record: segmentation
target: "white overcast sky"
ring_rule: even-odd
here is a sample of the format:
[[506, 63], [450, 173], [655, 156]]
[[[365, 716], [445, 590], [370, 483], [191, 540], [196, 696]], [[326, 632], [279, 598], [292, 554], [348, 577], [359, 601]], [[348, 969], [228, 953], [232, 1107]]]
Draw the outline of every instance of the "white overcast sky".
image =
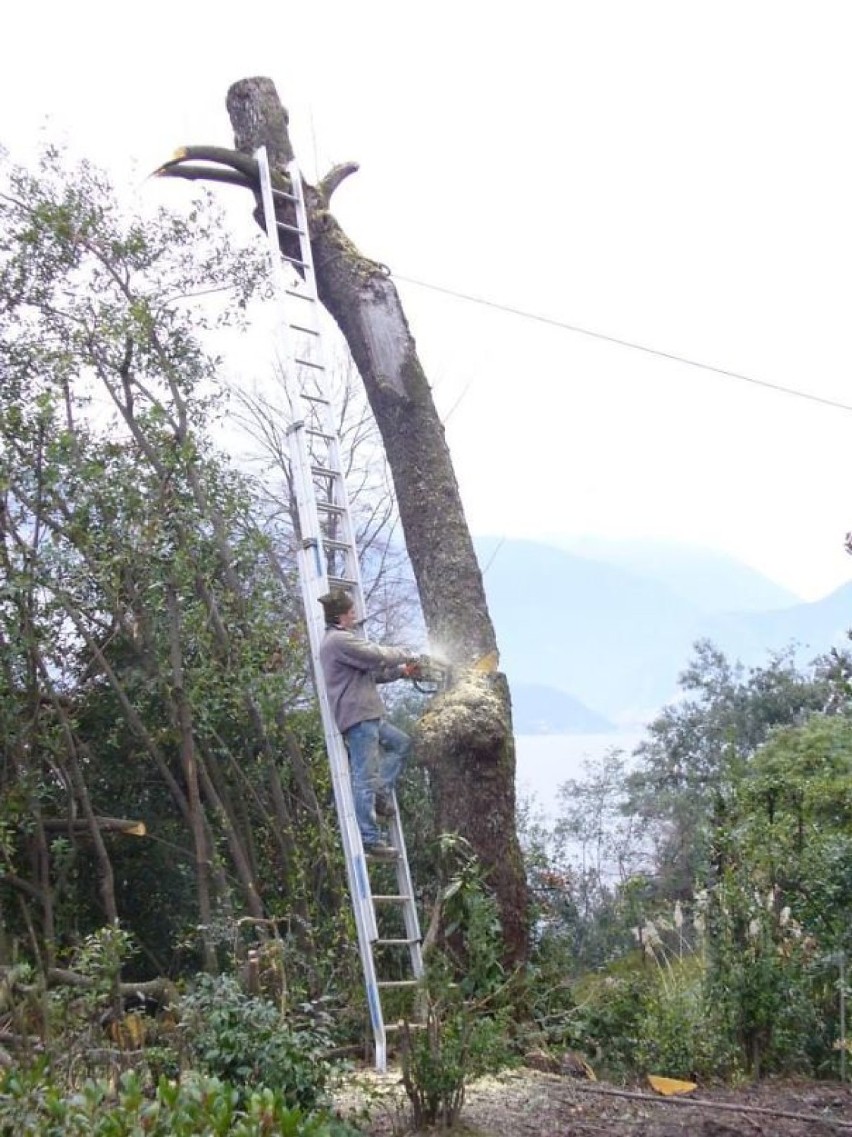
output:
[[[290, 111], [291, 129], [307, 177], [349, 158], [362, 166], [335, 196], [335, 213], [362, 250], [406, 277], [852, 406], [852, 131], [852, 7], [847, 0], [713, 0], [599, 0], [502, 4], [464, 0], [203, 4], [190, 0], [129, 5], [49, 1], [7, 11], [0, 54], [0, 142], [25, 160], [43, 130], [150, 195], [179, 192], [174, 183], [145, 183], [144, 176], [183, 143], [233, 143], [223, 99], [231, 82], [249, 75], [270, 75]], [[852, 577], [842, 538], [852, 526], [852, 413], [399, 281], [399, 288], [447, 430], [470, 524], [474, 533], [552, 539], [574, 535], [673, 538], [728, 552], [812, 600]]]

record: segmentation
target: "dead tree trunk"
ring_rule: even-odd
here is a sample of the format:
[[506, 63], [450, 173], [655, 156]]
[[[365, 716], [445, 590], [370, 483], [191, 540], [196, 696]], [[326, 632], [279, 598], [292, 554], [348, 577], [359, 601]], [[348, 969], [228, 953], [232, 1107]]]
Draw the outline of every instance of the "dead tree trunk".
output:
[[[515, 823], [515, 755], [508, 684], [496, 667], [476, 673], [471, 667], [485, 658], [496, 658], [496, 639], [444, 432], [394, 284], [384, 266], [361, 255], [329, 211], [332, 192], [356, 166], [337, 166], [316, 186], [305, 185], [319, 297], [341, 328], [363, 381], [383, 441], [393, 480], [405, 538], [431, 643], [450, 658], [461, 680], [447, 696], [433, 703], [420, 731], [420, 752], [433, 771], [440, 827], [467, 837], [489, 875], [500, 905], [509, 964], [525, 959], [528, 933], [527, 890]], [[226, 98], [238, 150], [250, 154], [265, 144], [273, 170], [280, 174], [292, 155], [287, 115], [269, 78], [248, 78], [233, 85]]]

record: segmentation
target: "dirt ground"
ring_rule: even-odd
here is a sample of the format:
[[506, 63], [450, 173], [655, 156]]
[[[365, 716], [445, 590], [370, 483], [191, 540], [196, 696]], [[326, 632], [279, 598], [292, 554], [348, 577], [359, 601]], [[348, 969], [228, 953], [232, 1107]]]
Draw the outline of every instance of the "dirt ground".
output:
[[[662, 1097], [645, 1085], [623, 1087], [523, 1068], [483, 1080], [468, 1089], [459, 1125], [453, 1132], [470, 1137], [678, 1137], [832, 1137], [852, 1133], [852, 1087], [838, 1083], [770, 1082], [736, 1088], [698, 1087], [687, 1096]], [[391, 1073], [380, 1078], [363, 1075], [361, 1106], [351, 1097], [345, 1112], [367, 1108], [358, 1121], [372, 1137], [399, 1137], [408, 1131], [409, 1115], [398, 1075]]]

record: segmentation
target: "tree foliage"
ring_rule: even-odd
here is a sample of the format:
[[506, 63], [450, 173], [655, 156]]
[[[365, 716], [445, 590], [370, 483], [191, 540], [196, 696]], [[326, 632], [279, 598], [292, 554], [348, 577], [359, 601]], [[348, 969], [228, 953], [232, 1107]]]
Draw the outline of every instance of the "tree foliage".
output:
[[656, 873], [664, 892], [687, 897], [697, 880], [703, 880], [710, 869], [713, 828], [724, 825], [732, 789], [755, 754], [776, 727], [795, 725], [831, 703], [835, 687], [832, 675], [823, 668], [808, 678], [797, 671], [792, 650], [772, 656], [765, 666], [747, 669], [732, 663], [709, 641], [696, 643], [694, 657], [679, 678], [683, 697], [667, 706], [647, 728], [647, 737], [636, 750], [637, 766], [627, 780], [629, 793], [627, 809], [646, 823], [656, 842]]
[[238, 328], [261, 271], [253, 250], [232, 247], [211, 203], [140, 219], [122, 212], [103, 176], [85, 162], [72, 170], [50, 149], [37, 172], [7, 167], [0, 205], [0, 709], [2, 720], [1, 904], [6, 929], [49, 971], [76, 939], [103, 923], [124, 922], [141, 940], [146, 967], [166, 972], [199, 960], [212, 971], [232, 947], [235, 919], [276, 920], [303, 943], [315, 934], [311, 912], [337, 913], [342, 876], [324, 799], [326, 779], [320, 736], [310, 705], [307, 661], [296, 590], [285, 552], [266, 531], [250, 483], [215, 449], [210, 428], [226, 408], [217, 359], [206, 346], [216, 331]]
[[[551, 830], [531, 830], [531, 881], [540, 904], [535, 957], [535, 1015], [544, 1036], [594, 1053], [614, 1073], [634, 1069], [726, 1077], [737, 1072], [836, 1072], [846, 1042], [841, 1007], [851, 921], [852, 743], [847, 654], [832, 649], [803, 675], [787, 652], [748, 672], [732, 664], [709, 643], [701, 643], [682, 677], [683, 696], [661, 711], [629, 762], [616, 754], [561, 789], [562, 813]], [[608, 973], [602, 980], [591, 973], [603, 966]]]

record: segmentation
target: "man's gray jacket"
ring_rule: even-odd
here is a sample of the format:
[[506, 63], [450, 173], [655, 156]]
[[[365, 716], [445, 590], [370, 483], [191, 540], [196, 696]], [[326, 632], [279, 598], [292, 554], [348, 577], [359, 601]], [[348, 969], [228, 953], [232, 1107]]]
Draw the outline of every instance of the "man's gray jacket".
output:
[[328, 627], [320, 647], [320, 658], [331, 708], [337, 726], [342, 733], [357, 723], [370, 719], [382, 718], [386, 711], [375, 684], [399, 679], [403, 675], [399, 666], [410, 659], [410, 653], [403, 650], [369, 643], [354, 632], [336, 627]]

